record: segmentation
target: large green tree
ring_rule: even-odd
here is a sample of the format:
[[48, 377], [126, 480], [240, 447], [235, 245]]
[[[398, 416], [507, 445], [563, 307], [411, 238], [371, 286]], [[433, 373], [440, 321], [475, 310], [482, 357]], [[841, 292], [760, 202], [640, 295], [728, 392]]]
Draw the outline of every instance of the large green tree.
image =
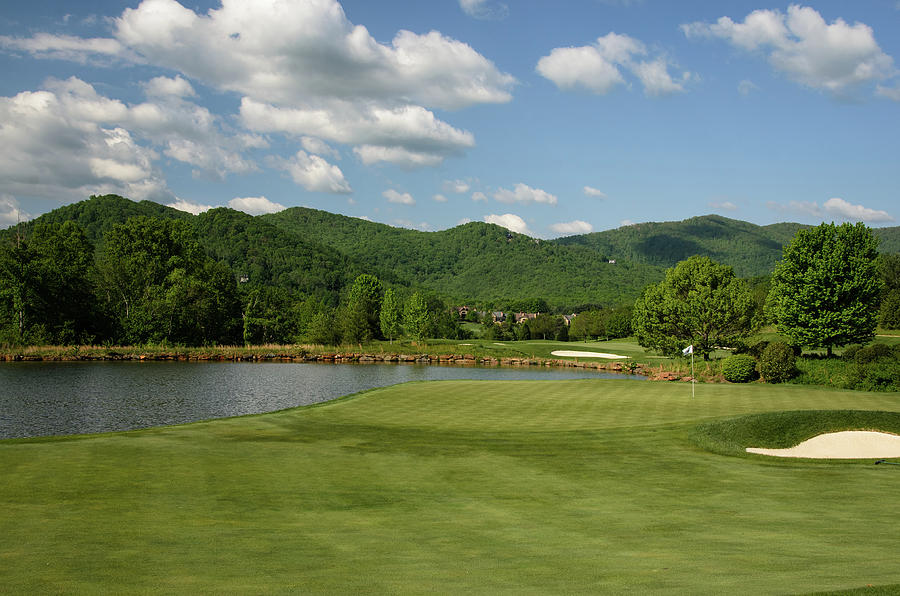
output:
[[635, 304], [632, 322], [634, 332], [640, 345], [670, 355], [676, 355], [689, 343], [706, 361], [715, 346], [728, 345], [750, 334], [753, 323], [753, 301], [746, 282], [736, 277], [731, 267], [716, 263], [707, 257], [694, 256], [666, 271], [665, 279], [658, 284], [647, 287]]
[[26, 237], [22, 232], [9, 242], [0, 243], [0, 330], [5, 338], [20, 343], [57, 343], [64, 344], [93, 341], [97, 327], [92, 280], [94, 250], [81, 227], [73, 222], [69, 221], [64, 223], [37, 223]]
[[380, 312], [380, 328], [383, 335], [388, 338], [391, 343], [395, 337], [399, 336], [402, 330], [402, 306], [401, 302], [393, 288], [389, 288], [385, 293], [383, 299]]
[[177, 220], [162, 220], [139, 215], [111, 228], [104, 238], [104, 248], [99, 264], [107, 306], [117, 324], [119, 339], [130, 344], [139, 344], [151, 341], [167, 341], [194, 345], [224, 341], [232, 342], [236, 337], [235, 320], [239, 313], [234, 277], [225, 266], [214, 263], [204, 254], [189, 223]]
[[795, 345], [827, 349], [828, 356], [832, 354], [832, 347], [865, 342], [872, 338], [877, 324], [879, 301], [882, 288], [882, 279], [877, 266], [877, 239], [863, 223], [834, 225], [824, 223], [816, 227], [798, 231], [791, 242], [783, 250], [783, 259], [776, 265], [768, 301], [768, 309], [778, 328]]
[[427, 334], [430, 323], [428, 307], [426, 300], [417, 291], [410, 296], [405, 305], [403, 315], [403, 326], [409, 336], [417, 341], [421, 341]]
[[900, 329], [900, 252], [891, 254], [881, 254], [880, 259], [880, 266], [884, 283], [884, 288], [882, 296], [879, 319], [879, 324], [883, 327], [889, 329]]
[[369, 274], [361, 274], [354, 281], [349, 293], [347, 305], [343, 310], [342, 320], [345, 340], [351, 343], [361, 343], [380, 336], [380, 313], [383, 289], [380, 281], [377, 276]]

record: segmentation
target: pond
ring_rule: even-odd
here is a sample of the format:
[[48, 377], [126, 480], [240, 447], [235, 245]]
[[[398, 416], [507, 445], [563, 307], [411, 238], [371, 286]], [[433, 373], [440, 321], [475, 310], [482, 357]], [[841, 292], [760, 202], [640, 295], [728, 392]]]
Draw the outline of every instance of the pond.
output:
[[321, 402], [368, 389], [412, 381], [460, 379], [489, 379], [502, 380], [535, 379], [620, 378], [640, 380], [644, 377], [577, 369], [557, 369], [541, 367], [514, 368], [396, 364], [355, 364], [187, 362], [21, 362], [0, 364], [0, 439], [120, 431], [272, 411]]

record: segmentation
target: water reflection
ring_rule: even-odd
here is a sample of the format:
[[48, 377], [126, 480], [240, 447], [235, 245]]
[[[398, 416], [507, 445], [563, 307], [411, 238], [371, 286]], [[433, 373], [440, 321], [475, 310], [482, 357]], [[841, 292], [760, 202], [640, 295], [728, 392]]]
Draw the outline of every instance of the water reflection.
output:
[[367, 389], [411, 381], [462, 379], [516, 380], [521, 379], [644, 378], [582, 369], [512, 368], [399, 364], [367, 364], [146, 362], [21, 362], [0, 364], [0, 438], [6, 438], [105, 432], [191, 422], [199, 420], [265, 412], [320, 402]]

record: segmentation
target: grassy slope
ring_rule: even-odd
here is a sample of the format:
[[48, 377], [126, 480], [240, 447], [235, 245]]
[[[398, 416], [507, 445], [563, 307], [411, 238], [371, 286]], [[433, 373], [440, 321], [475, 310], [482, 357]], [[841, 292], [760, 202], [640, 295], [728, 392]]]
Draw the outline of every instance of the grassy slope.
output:
[[253, 593], [304, 592], [649, 593], [797, 593], [899, 583], [900, 573], [890, 558], [900, 547], [891, 514], [900, 479], [897, 467], [845, 462], [777, 461], [759, 456], [728, 457], [701, 450], [689, 437], [699, 421], [776, 410], [850, 409], [900, 411], [900, 396], [790, 387], [700, 385], [693, 401], [686, 386], [621, 381], [412, 383], [373, 391], [318, 407], [162, 429], [73, 439], [0, 442], [0, 584], [11, 593], [81, 592], [160, 592]]

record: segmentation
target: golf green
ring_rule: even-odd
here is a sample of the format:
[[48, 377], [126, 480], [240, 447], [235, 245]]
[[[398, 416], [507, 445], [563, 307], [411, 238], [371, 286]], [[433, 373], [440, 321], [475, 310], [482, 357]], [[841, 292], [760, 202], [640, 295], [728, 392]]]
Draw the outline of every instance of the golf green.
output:
[[461, 381], [403, 384], [315, 406], [269, 414], [108, 435], [0, 441], [0, 586], [7, 593], [508, 593], [700, 593], [789, 594], [879, 586], [890, 591], [900, 585], [896, 500], [900, 490], [900, 466], [875, 466], [873, 461], [809, 461], [726, 454], [703, 448], [695, 435], [702, 424], [731, 417], [782, 411], [870, 410], [900, 412], [900, 394], [839, 391], [804, 386], [698, 385], [694, 399], [687, 384], [602, 380], [573, 381]]

